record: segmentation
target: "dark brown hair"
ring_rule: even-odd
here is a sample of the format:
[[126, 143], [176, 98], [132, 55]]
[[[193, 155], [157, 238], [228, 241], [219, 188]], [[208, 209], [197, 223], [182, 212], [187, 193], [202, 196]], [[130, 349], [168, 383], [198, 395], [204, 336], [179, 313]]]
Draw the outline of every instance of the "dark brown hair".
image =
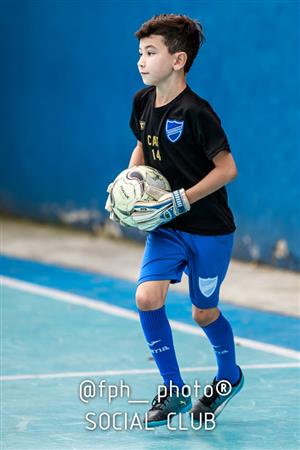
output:
[[161, 14], [153, 17], [142, 25], [135, 35], [139, 40], [152, 35], [158, 35], [162, 36], [170, 54], [174, 54], [175, 52], [184, 51], [187, 55], [187, 61], [184, 67], [184, 71], [187, 73], [191, 67], [200, 47], [204, 40], [203, 30], [201, 24], [196, 20], [194, 20], [184, 15], [166, 14]]

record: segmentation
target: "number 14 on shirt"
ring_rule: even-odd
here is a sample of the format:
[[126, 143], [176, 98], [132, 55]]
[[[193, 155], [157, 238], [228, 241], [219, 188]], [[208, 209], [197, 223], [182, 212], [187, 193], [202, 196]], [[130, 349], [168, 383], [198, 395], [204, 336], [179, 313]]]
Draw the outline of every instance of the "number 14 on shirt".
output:
[[152, 149], [152, 155], [154, 160], [160, 160], [161, 162], [161, 156], [160, 151], [161, 150], [157, 149], [158, 150]]

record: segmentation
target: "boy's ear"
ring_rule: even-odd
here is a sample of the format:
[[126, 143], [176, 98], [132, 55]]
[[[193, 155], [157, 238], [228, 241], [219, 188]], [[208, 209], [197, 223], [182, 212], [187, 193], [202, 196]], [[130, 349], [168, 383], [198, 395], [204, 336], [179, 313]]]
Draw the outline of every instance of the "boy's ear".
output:
[[175, 56], [175, 60], [173, 65], [174, 69], [175, 70], [179, 70], [183, 68], [186, 63], [187, 59], [187, 55], [186, 52], [176, 52], [174, 56]]

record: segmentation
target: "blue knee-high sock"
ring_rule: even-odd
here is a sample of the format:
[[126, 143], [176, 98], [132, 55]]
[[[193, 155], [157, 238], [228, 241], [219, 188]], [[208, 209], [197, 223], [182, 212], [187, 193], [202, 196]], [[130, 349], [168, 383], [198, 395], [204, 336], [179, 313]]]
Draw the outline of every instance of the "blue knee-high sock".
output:
[[217, 380], [227, 379], [231, 384], [235, 384], [238, 380], [240, 375], [239, 369], [236, 364], [234, 341], [232, 329], [229, 323], [221, 313], [220, 314], [217, 320], [205, 327], [203, 327], [203, 330], [212, 344], [216, 357], [218, 367]]
[[138, 310], [140, 318], [141, 325], [150, 350], [166, 386], [170, 386], [170, 382], [172, 379], [172, 383], [180, 388], [184, 385], [184, 383], [181, 377], [176, 357], [173, 341], [171, 328], [165, 311], [165, 306], [155, 310], [147, 311]]

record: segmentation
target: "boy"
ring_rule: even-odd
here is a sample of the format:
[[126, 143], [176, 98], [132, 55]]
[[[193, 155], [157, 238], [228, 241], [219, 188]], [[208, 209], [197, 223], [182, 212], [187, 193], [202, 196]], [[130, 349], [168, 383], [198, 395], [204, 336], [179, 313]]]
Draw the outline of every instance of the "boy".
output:
[[[198, 421], [207, 413], [218, 415], [227, 403], [243, 386], [243, 375], [240, 368], [236, 365], [233, 335], [231, 326], [218, 309], [219, 291], [230, 261], [235, 227], [232, 214], [228, 206], [225, 185], [237, 176], [236, 166], [219, 119], [209, 104], [192, 91], [186, 83], [186, 74], [190, 69], [204, 38], [200, 24], [184, 15], [164, 14], [151, 18], [135, 33], [140, 43], [138, 69], [145, 84], [150, 86], [139, 91], [135, 96], [130, 125], [137, 139], [137, 144], [132, 154], [129, 166], [144, 164], [157, 168], [168, 180], [173, 192], [164, 194], [155, 202], [136, 202], [133, 215], [138, 229], [149, 231], [136, 294], [136, 300], [142, 328], [147, 342], [164, 382], [164, 391], [156, 395], [146, 416], [147, 426], [160, 426], [168, 423], [168, 414], [191, 411], [192, 419]], [[213, 396], [200, 398], [192, 408], [190, 396], [182, 395], [183, 380], [178, 366], [170, 327], [164, 305], [169, 284], [181, 281], [183, 271], [187, 272], [194, 319], [202, 328], [214, 349], [218, 367], [218, 371], [212, 383]], [[219, 380], [227, 380], [231, 389], [221, 395], [217, 386]], [[107, 209], [112, 211], [108, 199]], [[116, 219], [112, 212], [111, 219]]]

